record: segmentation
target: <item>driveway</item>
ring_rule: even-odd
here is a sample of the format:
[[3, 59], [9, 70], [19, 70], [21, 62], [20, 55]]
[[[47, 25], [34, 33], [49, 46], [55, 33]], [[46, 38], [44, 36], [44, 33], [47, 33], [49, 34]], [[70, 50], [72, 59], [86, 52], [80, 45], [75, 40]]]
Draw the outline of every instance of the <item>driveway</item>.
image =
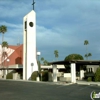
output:
[[0, 100], [90, 100], [90, 94], [94, 89], [96, 92], [100, 92], [100, 88], [99, 86], [83, 85], [79, 85], [75, 84], [69, 85], [65, 84], [60, 85], [52, 83], [47, 83], [35, 82], [31, 82], [17, 81], [1, 80], [0, 81]]

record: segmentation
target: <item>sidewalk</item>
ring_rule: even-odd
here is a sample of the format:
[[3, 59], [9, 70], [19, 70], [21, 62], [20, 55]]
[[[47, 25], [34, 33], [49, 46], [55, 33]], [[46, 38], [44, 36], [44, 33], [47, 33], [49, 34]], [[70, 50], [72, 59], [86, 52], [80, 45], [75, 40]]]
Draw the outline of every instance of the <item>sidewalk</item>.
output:
[[100, 82], [89, 82], [82, 80], [81, 81], [77, 80], [76, 83], [82, 85], [95, 85], [100, 86]]
[[100, 86], [100, 82], [89, 82], [82, 80], [77, 80], [76, 83], [66, 82], [60, 82], [62, 81], [54, 82], [48, 82], [50, 81], [46, 82], [42, 81], [38, 81], [24, 80], [19, 80], [5, 79], [0, 79], [0, 80], [11, 81], [18, 81], [25, 82], [29, 82], [42, 83], [50, 84], [63, 85], [69, 85], [73, 84], [86, 85], [93, 85]]

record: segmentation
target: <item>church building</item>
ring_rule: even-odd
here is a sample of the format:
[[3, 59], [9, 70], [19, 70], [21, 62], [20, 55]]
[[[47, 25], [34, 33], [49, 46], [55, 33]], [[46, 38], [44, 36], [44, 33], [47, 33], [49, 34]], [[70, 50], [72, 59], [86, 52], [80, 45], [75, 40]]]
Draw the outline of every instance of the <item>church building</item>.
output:
[[6, 68], [11, 66], [14, 65], [18, 64], [21, 65], [23, 64], [23, 45], [22, 44], [20, 45], [15, 45], [17, 46], [9, 45], [7, 49], [6, 47], [4, 50], [5, 53], [6, 51], [7, 56], [6, 54], [3, 58], [2, 51], [3, 53], [2, 48], [1, 44], [0, 46], [0, 68]]

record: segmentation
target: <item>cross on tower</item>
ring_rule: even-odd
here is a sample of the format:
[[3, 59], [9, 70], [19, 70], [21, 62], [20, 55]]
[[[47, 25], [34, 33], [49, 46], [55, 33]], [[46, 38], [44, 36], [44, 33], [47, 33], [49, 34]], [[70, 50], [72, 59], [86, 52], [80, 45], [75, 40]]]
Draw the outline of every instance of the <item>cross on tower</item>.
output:
[[33, 11], [34, 9], [34, 4], [35, 4], [34, 0], [33, 1], [33, 5], [32, 3], [33, 7]]

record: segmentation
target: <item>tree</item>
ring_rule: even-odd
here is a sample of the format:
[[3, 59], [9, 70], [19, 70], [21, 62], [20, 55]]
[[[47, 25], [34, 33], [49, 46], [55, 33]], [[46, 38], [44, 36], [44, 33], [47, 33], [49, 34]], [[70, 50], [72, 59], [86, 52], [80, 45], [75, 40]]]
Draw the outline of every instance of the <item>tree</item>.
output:
[[88, 54], [86, 54], [83, 56], [87, 58], [88, 56]]
[[5, 41], [3, 41], [2, 44], [2, 48], [5, 47], [9, 48], [8, 47], [8, 43]]
[[[4, 34], [7, 30], [7, 27], [5, 25], [1, 25], [0, 28], [0, 33], [2, 33], [2, 45], [3, 51], [4, 49], [7, 45], [7, 42], [4, 41]], [[2, 61], [3, 59], [4, 57], [5, 59], [6, 52], [2, 51]]]
[[7, 27], [5, 25], [1, 25], [0, 28], [0, 33], [2, 33], [2, 43], [4, 40], [4, 35], [6, 31], [7, 33]]
[[93, 55], [90, 53], [88, 53], [88, 57], [91, 57]]
[[3, 41], [2, 44], [3, 52], [1, 53], [5, 52], [5, 48], [8, 48], [8, 43], [5, 41]]
[[42, 56], [41, 58], [42, 63], [43, 61], [43, 65], [50, 65], [47, 60], [45, 60]]
[[41, 57], [41, 61], [44, 61], [44, 59], [45, 58]]
[[42, 56], [41, 59], [42, 63], [44, 60], [44, 58]]
[[95, 74], [95, 81], [99, 81], [100, 83], [100, 67], [98, 67]]
[[[88, 56], [88, 54], [87, 51], [88, 53], [87, 46], [89, 44], [88, 40], [85, 40], [84, 43], [85, 46], [86, 44], [86, 53]], [[87, 55], [86, 58], [88, 61], [88, 57]]]
[[44, 60], [43, 63], [45, 65], [49, 65], [47, 60]]
[[[78, 60], [84, 60], [83, 56], [79, 54], [71, 54], [67, 56], [66, 56], [64, 60], [65, 61]], [[67, 70], [67, 72], [70, 72], [70, 65], [65, 65], [65, 67]], [[76, 70], [79, 71], [80, 70], [80, 66], [78, 65], [77, 64]], [[81, 68], [86, 68], [83, 66], [81, 66]]]
[[79, 54], [71, 54], [65, 57], [65, 61], [68, 60], [83, 60], [83, 56]]
[[7, 56], [8, 58], [8, 55], [6, 51], [5, 50], [7, 47], [8, 49], [8, 44], [5, 40], [3, 43], [2, 41], [2, 45], [3, 51], [2, 52], [2, 56], [3, 68], [4, 66], [4, 61]]
[[59, 57], [58, 50], [55, 50], [54, 53], [56, 59]]

